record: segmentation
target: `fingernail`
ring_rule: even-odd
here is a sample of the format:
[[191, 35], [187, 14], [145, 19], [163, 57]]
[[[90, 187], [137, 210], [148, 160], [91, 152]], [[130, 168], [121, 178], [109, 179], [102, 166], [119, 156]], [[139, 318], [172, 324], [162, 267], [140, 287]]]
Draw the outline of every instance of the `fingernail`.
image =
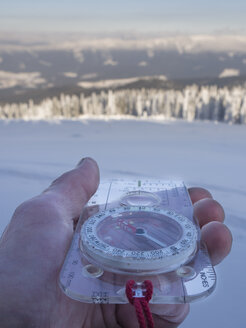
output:
[[80, 166], [86, 158], [82, 158], [78, 163], [76, 166]]
[[78, 163], [77, 166], [81, 166], [81, 165], [85, 163], [83, 162], [90, 160], [88, 161], [92, 161], [93, 160], [89, 157], [84, 157], [86, 158], [82, 158]]

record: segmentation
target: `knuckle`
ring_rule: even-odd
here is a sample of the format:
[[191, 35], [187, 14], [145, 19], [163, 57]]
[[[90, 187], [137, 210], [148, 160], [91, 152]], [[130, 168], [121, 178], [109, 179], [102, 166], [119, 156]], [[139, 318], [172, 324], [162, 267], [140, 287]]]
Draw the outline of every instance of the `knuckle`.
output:
[[34, 198], [28, 200], [20, 204], [16, 209], [13, 215], [12, 219], [15, 220], [22, 220], [26, 219], [34, 221], [38, 218], [41, 217], [44, 219], [46, 217], [56, 216], [58, 214], [58, 210], [55, 202], [52, 198], [41, 195]]

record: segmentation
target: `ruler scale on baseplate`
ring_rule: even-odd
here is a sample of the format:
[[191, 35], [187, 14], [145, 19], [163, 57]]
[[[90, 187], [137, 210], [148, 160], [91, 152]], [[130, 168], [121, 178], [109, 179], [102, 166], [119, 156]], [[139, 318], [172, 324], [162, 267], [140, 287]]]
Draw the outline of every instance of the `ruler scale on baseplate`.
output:
[[125, 293], [125, 285], [127, 280], [132, 279], [140, 283], [146, 279], [152, 280], [154, 289], [153, 296], [150, 302], [160, 304], [169, 303], [180, 303], [191, 302], [206, 297], [215, 289], [216, 277], [205, 246], [201, 243], [199, 227], [193, 217], [193, 207], [187, 190], [183, 182], [146, 179], [125, 180], [121, 178], [102, 182], [82, 213], [75, 231], [74, 237], [60, 274], [60, 285], [62, 289], [69, 297], [83, 302], [96, 303], [128, 303]]

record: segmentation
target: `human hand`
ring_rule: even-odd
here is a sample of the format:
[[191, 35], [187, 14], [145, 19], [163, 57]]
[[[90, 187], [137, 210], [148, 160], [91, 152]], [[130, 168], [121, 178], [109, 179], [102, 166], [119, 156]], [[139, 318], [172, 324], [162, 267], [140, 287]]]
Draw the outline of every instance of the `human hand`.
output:
[[[81, 303], [68, 298], [61, 290], [58, 285], [59, 272], [73, 235], [74, 225], [83, 207], [96, 190], [99, 182], [99, 173], [97, 165], [92, 159], [86, 158], [75, 169], [64, 174], [53, 182], [42, 194], [23, 203], [16, 210], [0, 241], [0, 327], [50, 327], [65, 328], [82, 327], [117, 328], [121, 327], [134, 328], [138, 326], [134, 308], [130, 304], [122, 305], [106, 305]], [[213, 264], [218, 264], [230, 251], [232, 239], [230, 232], [226, 226], [222, 223], [224, 219], [224, 211], [220, 204], [213, 200], [209, 192], [201, 188], [191, 188], [189, 192], [194, 206], [194, 212], [198, 219], [202, 228], [202, 238], [206, 242]], [[184, 319], [189, 310], [187, 304], [181, 305], [150, 305], [156, 328], [161, 327], [173, 328], [178, 326]]]

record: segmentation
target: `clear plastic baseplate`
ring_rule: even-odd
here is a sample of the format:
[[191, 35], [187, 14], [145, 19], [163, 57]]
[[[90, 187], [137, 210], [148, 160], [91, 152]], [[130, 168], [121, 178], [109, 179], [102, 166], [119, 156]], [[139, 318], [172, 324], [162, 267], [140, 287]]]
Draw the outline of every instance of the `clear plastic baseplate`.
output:
[[[150, 303], [161, 304], [189, 303], [207, 297], [215, 289], [216, 281], [216, 275], [205, 246], [200, 240], [199, 228], [196, 221], [193, 217], [193, 207], [187, 190], [183, 182], [177, 181], [168, 181], [148, 179], [136, 179], [132, 180], [115, 179], [108, 181], [102, 181], [96, 193], [90, 200], [80, 216], [71, 245], [60, 273], [59, 282], [64, 293], [70, 298], [87, 303], [120, 304], [129, 303], [124, 290], [128, 280], [132, 279], [136, 281], [136, 294], [146, 279], [151, 280], [153, 287], [153, 295]], [[141, 256], [146, 253], [146, 248], [155, 246], [158, 251], [161, 247], [163, 267], [170, 263], [170, 269], [161, 270], [162, 265], [155, 270], [151, 270], [151, 262], [146, 262], [149, 269], [144, 269], [143, 262], [151, 259], [136, 257], [128, 260], [133, 264], [133, 269], [128, 270], [121, 266], [121, 262], [115, 262], [109, 261], [110, 251], [105, 257], [101, 256], [102, 249], [98, 248], [94, 257], [90, 252], [90, 244], [85, 241], [81, 240], [86, 232], [97, 229], [99, 236], [103, 234], [104, 241], [111, 240], [116, 235], [112, 235], [113, 225], [117, 221], [117, 228], [124, 236], [118, 236], [120, 240], [129, 238], [131, 243], [133, 230], [134, 236], [137, 241], [132, 248], [145, 246]], [[176, 231], [175, 224], [182, 223], [185, 227], [196, 226], [197, 234], [192, 230], [185, 233], [190, 236], [195, 234], [197, 238], [196, 244], [193, 243], [194, 250], [188, 254], [190, 247], [182, 236], [182, 232], [178, 231], [181, 244], [176, 243], [176, 247], [167, 245], [177, 241], [170, 241], [161, 228], [157, 227], [159, 235], [153, 230], [144, 234], [146, 222], [145, 215], [151, 207], [156, 210], [160, 209], [176, 220], [170, 231], [171, 236]], [[108, 221], [111, 225], [102, 228], [102, 219], [108, 216], [109, 211], [116, 211]], [[182, 248], [178, 254], [179, 245], [185, 245], [184, 252], [188, 258], [181, 260]], [[132, 215], [129, 222], [122, 216], [122, 212], [118, 213], [122, 207], [124, 212]], [[136, 225], [136, 207], [141, 213], [140, 223]], [[142, 270], [134, 270], [134, 263], [142, 263]], [[168, 230], [168, 217], [163, 229]], [[95, 220], [101, 221], [94, 228]], [[115, 251], [110, 245], [105, 248]], [[162, 215], [157, 223], [161, 225]], [[159, 260], [152, 263], [158, 266]], [[174, 258], [179, 259], [176, 265]], [[154, 222], [155, 218], [148, 222]], [[116, 263], [115, 269], [112, 263]], [[93, 243], [91, 249], [94, 250]]]

